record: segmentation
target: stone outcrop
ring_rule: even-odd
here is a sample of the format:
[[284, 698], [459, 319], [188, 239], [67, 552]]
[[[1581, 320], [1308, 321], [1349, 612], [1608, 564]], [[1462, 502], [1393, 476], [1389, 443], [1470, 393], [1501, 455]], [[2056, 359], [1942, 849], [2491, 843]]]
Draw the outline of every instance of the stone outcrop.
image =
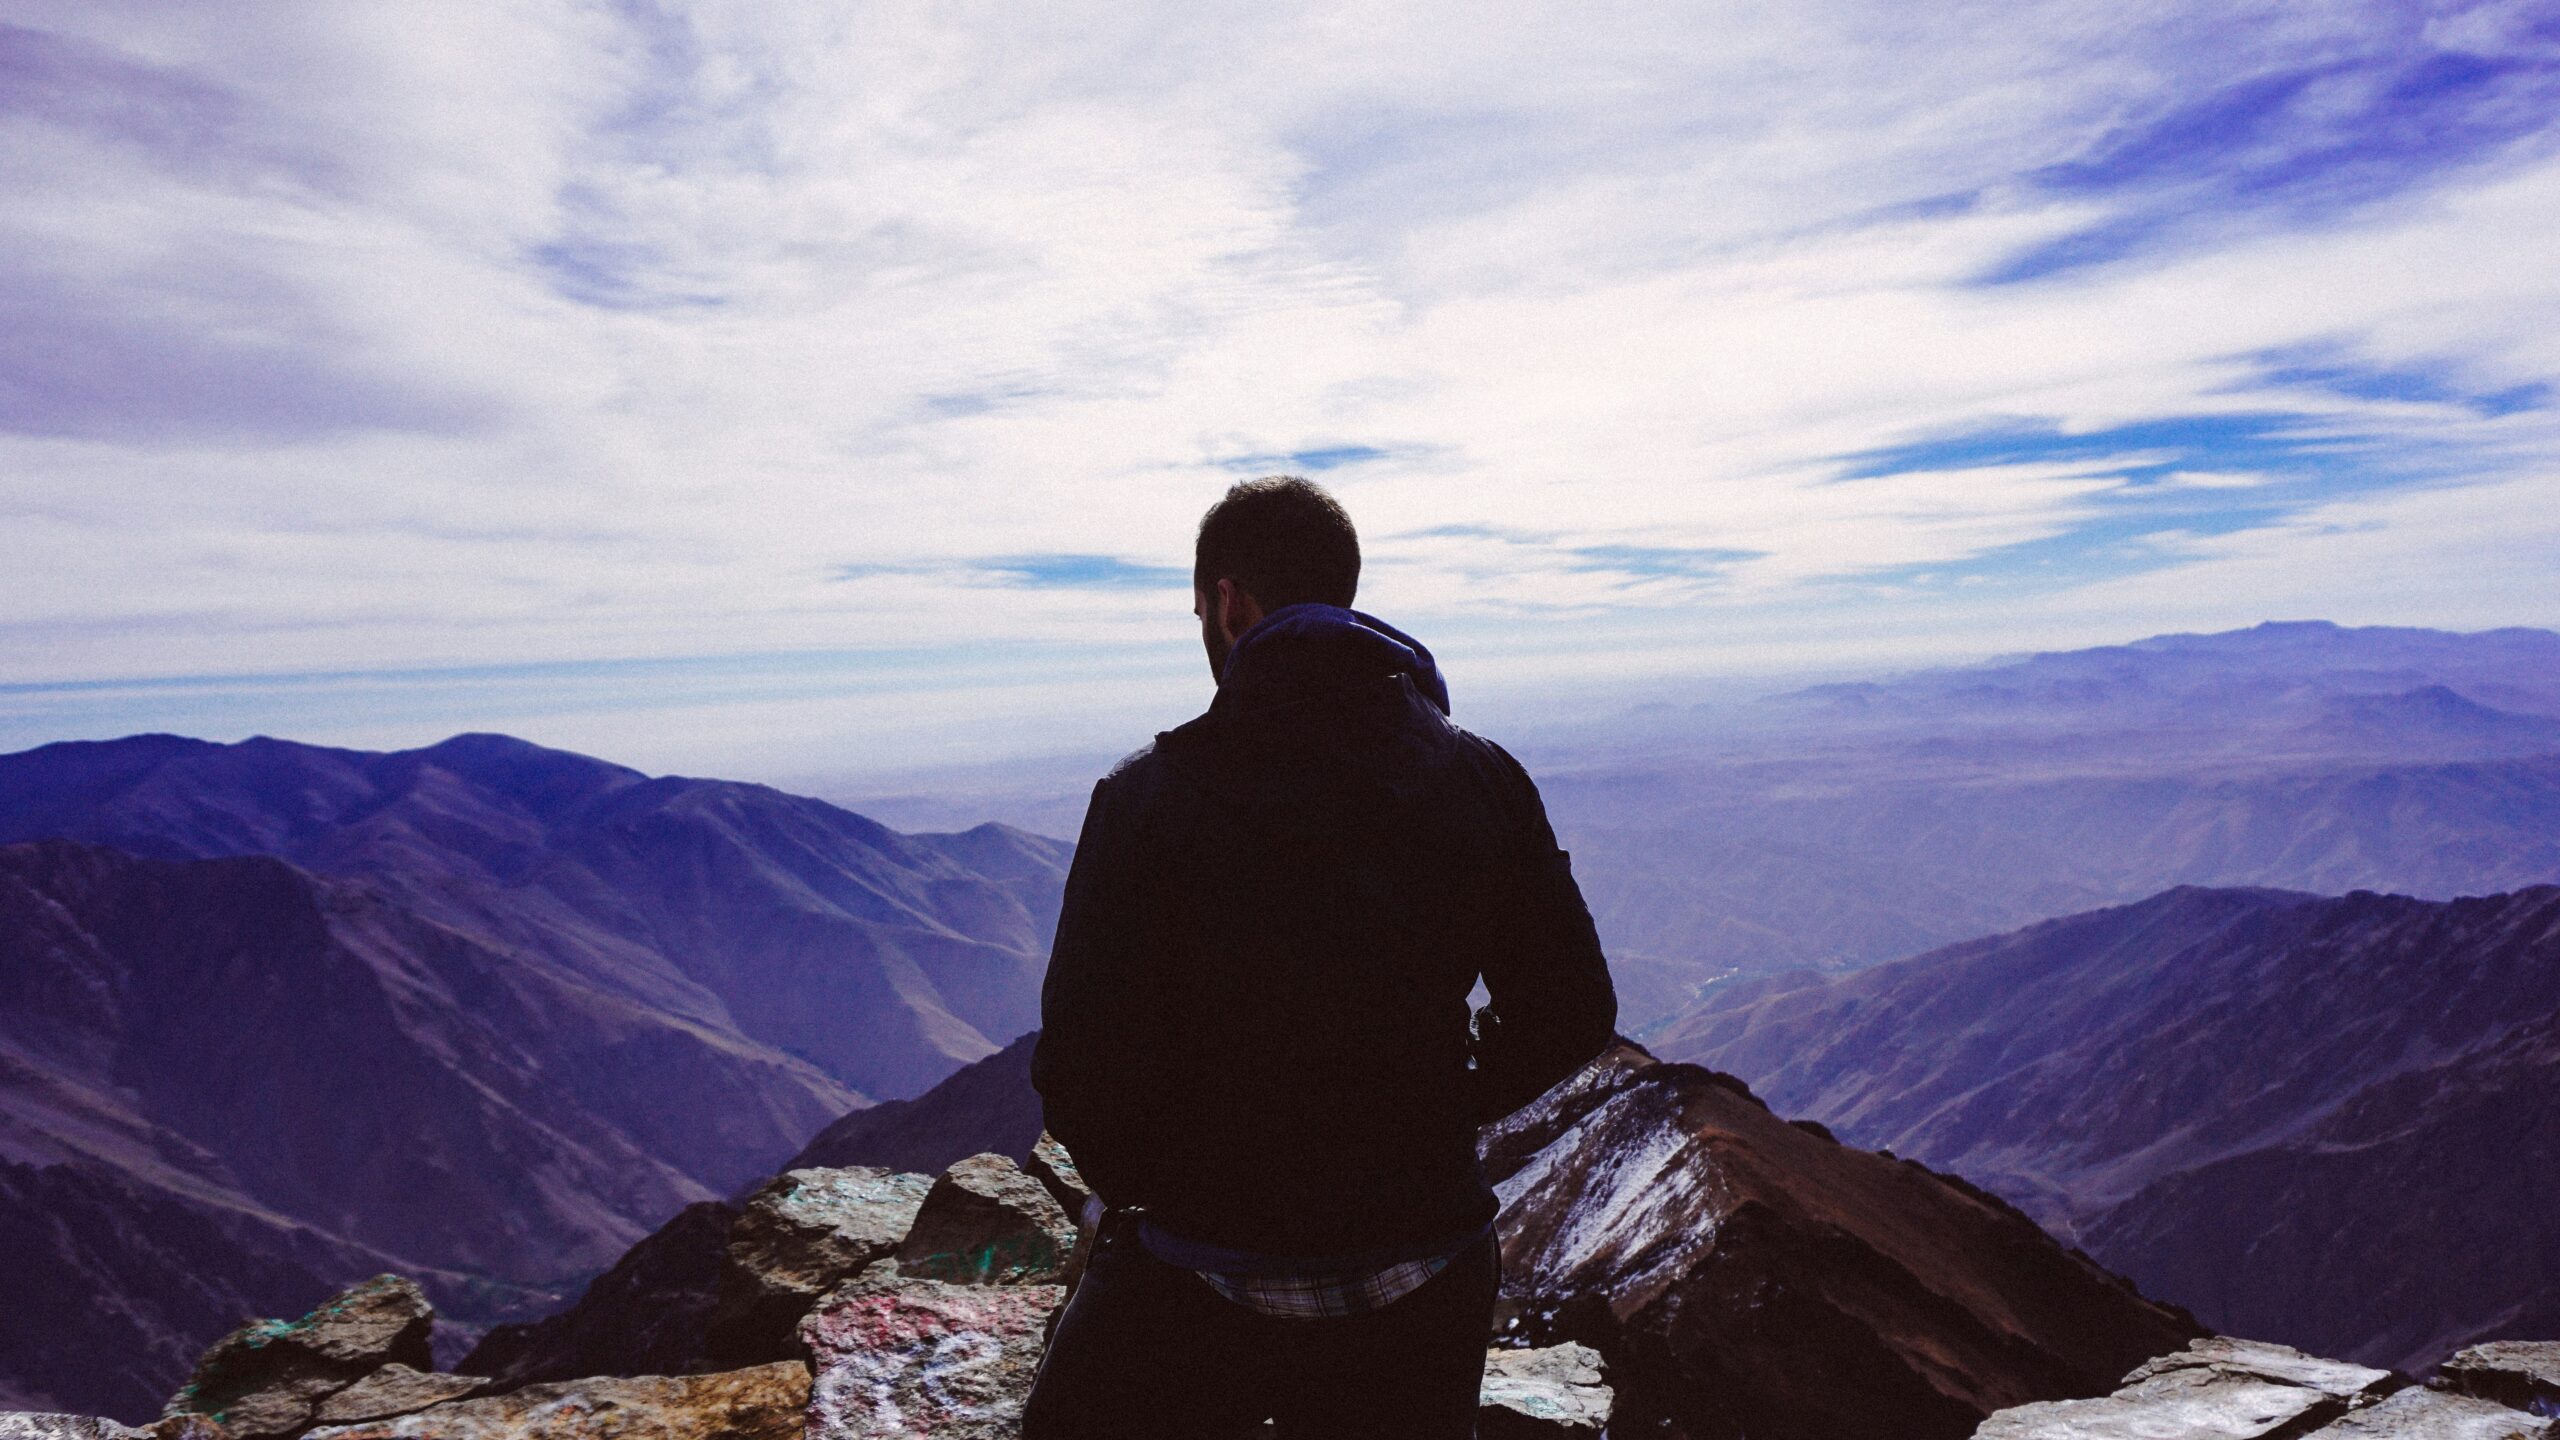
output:
[[2117, 1437], [2225, 1437], [2241, 1440], [2301, 1437], [2354, 1409], [2376, 1403], [2405, 1382], [2385, 1371], [2320, 1359], [2281, 1345], [2213, 1337], [2135, 1368], [2111, 1396], [2026, 1405], [1994, 1414], [1977, 1432], [1978, 1440], [2113, 1440]]
[[147, 1426], [133, 1427], [103, 1417], [50, 1413], [0, 1413], [0, 1440], [229, 1440], [221, 1426], [205, 1417], [191, 1415], [168, 1417]]
[[2470, 1347], [2455, 1354], [2440, 1367], [2434, 1384], [2451, 1391], [2550, 1416], [2560, 1416], [2560, 1342], [2501, 1341]]
[[314, 1422], [326, 1400], [386, 1366], [397, 1363], [418, 1370], [432, 1370], [431, 1339], [435, 1313], [414, 1281], [384, 1274], [341, 1292], [298, 1320], [252, 1320], [219, 1341], [200, 1359], [190, 1380], [168, 1401], [167, 1415], [209, 1415], [238, 1440], [278, 1440], [298, 1433]]
[[717, 1301], [729, 1230], [741, 1211], [723, 1201], [701, 1201], [684, 1208], [594, 1280], [571, 1308], [534, 1322], [502, 1325], [491, 1330], [456, 1366], [457, 1372], [490, 1377], [502, 1388], [599, 1375], [678, 1375], [708, 1371], [707, 1329]]
[[827, 1295], [799, 1328], [815, 1364], [806, 1440], [883, 1440], [927, 1434], [942, 1440], [1011, 1440], [1042, 1348], [1044, 1323], [1066, 1293], [1061, 1286], [1033, 1283], [968, 1285], [905, 1277], [900, 1264], [886, 1261]]
[[[2533, 1412], [2529, 1393], [2512, 1405], [2476, 1395], [2413, 1387], [2396, 1373], [2316, 1357], [2276, 1344], [2214, 1336], [2136, 1367], [2108, 1397], [2024, 1405], [1992, 1415], [1979, 1429], [1976, 1440], [2549, 1440], [2560, 1433], [2560, 1423]], [[2489, 1364], [2503, 1368], [2560, 1346], [2514, 1345], [2508, 1358], [2489, 1357]]]
[[2488, 1401], [2422, 1389], [2405, 1390], [2372, 1407], [2358, 1410], [2315, 1433], [2319, 1440], [2548, 1440], [2560, 1427], [2555, 1422]]
[[895, 1256], [902, 1276], [966, 1284], [1053, 1284], [1062, 1282], [1077, 1243], [1075, 1226], [1047, 1188], [1002, 1155], [990, 1153], [960, 1159], [934, 1182]]
[[1509, 1338], [1536, 1346], [1577, 1340], [1606, 1356], [1621, 1432], [1698, 1440], [1957, 1440], [1993, 1411], [2032, 1400], [2103, 1393], [2142, 1360], [2184, 1344], [2199, 1328], [2053, 1240], [2015, 1210], [1954, 1178], [1828, 1140], [1776, 1118], [1736, 1080], [1693, 1066], [1664, 1063], [1623, 1042], [1532, 1105], [1486, 1130], [1482, 1151], [1502, 1204], [1503, 1310]]
[[733, 1366], [799, 1356], [795, 1328], [822, 1294], [896, 1250], [910, 1232], [936, 1183], [923, 1176], [864, 1166], [789, 1170], [757, 1188], [728, 1232], [718, 1298], [705, 1338], [712, 1361]]
[[1599, 1440], [1606, 1430], [1615, 1398], [1605, 1381], [1602, 1357], [1586, 1346], [1570, 1343], [1541, 1349], [1490, 1351], [1481, 1390], [1477, 1426], [1478, 1440]]
[[810, 1373], [801, 1363], [786, 1361], [734, 1371], [683, 1377], [610, 1377], [531, 1386], [505, 1394], [449, 1402], [395, 1418], [310, 1431], [307, 1440], [645, 1440], [802, 1440]]

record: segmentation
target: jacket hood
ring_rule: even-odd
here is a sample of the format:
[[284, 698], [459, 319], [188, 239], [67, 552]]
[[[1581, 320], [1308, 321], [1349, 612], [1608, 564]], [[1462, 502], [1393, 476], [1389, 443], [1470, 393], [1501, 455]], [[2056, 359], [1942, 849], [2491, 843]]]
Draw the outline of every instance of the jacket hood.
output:
[[1445, 716], [1451, 710], [1447, 689], [1431, 654], [1421, 642], [1373, 616], [1348, 608], [1303, 602], [1273, 610], [1239, 637], [1222, 667], [1214, 710], [1282, 704], [1400, 674], [1410, 678], [1416, 690]]

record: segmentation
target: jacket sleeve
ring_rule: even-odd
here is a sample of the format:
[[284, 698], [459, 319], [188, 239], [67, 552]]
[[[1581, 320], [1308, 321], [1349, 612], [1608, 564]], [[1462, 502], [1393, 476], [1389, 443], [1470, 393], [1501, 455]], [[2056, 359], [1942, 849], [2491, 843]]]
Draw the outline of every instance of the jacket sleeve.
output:
[[1490, 892], [1478, 967], [1491, 1001], [1475, 1015], [1472, 1106], [1477, 1124], [1489, 1123], [1529, 1103], [1603, 1051], [1614, 1037], [1616, 1007], [1614, 988], [1591, 916], [1571, 871], [1569, 856], [1559, 847], [1534, 784], [1514, 759], [1494, 747], [1513, 793], [1516, 843]]
[[1041, 1095], [1046, 1128], [1066, 1147], [1095, 1193], [1114, 1205], [1144, 1204], [1148, 1188], [1144, 1123], [1152, 1100], [1141, 1067], [1153, 1048], [1136, 1032], [1147, 992], [1142, 979], [1144, 899], [1135, 842], [1110, 776], [1095, 786], [1068, 877], [1042, 992], [1042, 1026], [1032, 1059], [1032, 1083]]

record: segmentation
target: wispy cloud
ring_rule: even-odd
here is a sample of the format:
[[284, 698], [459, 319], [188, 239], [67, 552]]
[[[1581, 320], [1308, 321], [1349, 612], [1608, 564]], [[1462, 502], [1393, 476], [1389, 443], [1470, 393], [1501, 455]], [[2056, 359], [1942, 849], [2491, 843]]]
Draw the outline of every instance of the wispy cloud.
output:
[[[2004, 648], [2071, 635], [2320, 613], [2421, 623], [2480, 619], [2495, 575], [2511, 622], [2560, 622], [2498, 506], [2560, 510], [2560, 31], [2546, 3], [1677, 7], [1488, 16], [1466, 7], [863, 7], [644, 0], [580, 7], [454, 6], [432, 26], [361, 7], [0, 4], [0, 679], [26, 686], [7, 735], [202, 721], [257, 729], [258, 696], [356, 693], [255, 675], [468, 674], [344, 703], [378, 730], [552, 713], [564, 737], [697, 747], [662, 759], [702, 768], [795, 705], [876, 729], [895, 708], [1052, 714], [1031, 697], [1109, 671], [1200, 684], [1183, 586], [1198, 511], [1242, 474], [1321, 473], [1372, 537], [1365, 605], [1424, 630], [1460, 674], [1644, 673], [1873, 646]], [[700, 659], [877, 653], [891, 682], [850, 709]], [[652, 682], [562, 685], [583, 665], [685, 666], [686, 725], [641, 724]], [[166, 675], [220, 676], [221, 708], [172, 699]], [[271, 709], [321, 734], [330, 701]], [[1002, 648], [1001, 684], [969, 667]]]

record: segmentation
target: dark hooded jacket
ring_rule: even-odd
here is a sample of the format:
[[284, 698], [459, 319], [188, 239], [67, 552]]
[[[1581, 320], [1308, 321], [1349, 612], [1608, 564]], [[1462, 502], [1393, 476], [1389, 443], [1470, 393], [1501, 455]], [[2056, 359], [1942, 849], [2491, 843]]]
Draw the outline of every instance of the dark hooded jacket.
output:
[[[1449, 723], [1447, 694], [1425, 648], [1379, 621], [1339, 607], [1300, 604], [1275, 611], [1238, 640], [1209, 711], [1126, 760], [1096, 786], [1072, 867], [1043, 993], [1043, 1027], [1032, 1066], [1048, 1124], [1109, 1204], [1146, 1207], [1158, 1227], [1207, 1245], [1284, 1256], [1343, 1258], [1390, 1254], [1484, 1226], [1497, 1208], [1476, 1161], [1476, 1127], [1525, 1104], [1604, 1048], [1613, 1034], [1615, 999], [1593, 925], [1531, 781], [1507, 752]], [[1471, 1018], [1468, 994], [1481, 976], [1492, 1003]]]

